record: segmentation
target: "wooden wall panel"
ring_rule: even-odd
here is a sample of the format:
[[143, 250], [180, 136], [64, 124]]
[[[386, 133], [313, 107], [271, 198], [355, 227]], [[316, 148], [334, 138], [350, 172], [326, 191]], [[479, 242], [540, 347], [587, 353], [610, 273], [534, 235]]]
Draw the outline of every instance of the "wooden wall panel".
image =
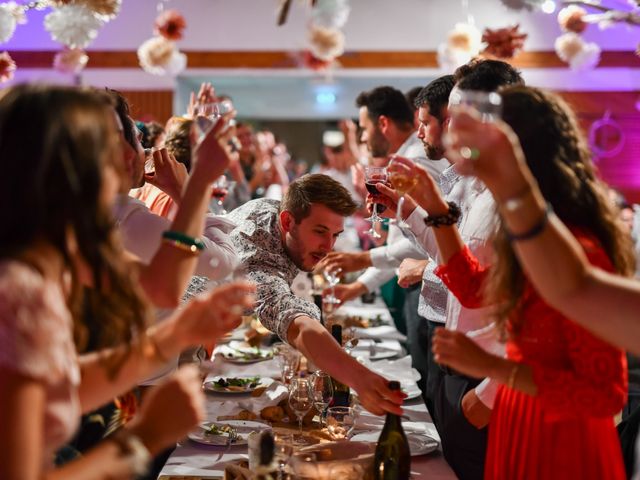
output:
[[[184, 51], [188, 58], [189, 68], [255, 68], [259, 69], [270, 68], [297, 68], [297, 51]], [[348, 51], [338, 59], [343, 68], [438, 68], [436, 51]], [[87, 68], [139, 68], [136, 51], [89, 51], [89, 60]], [[567, 65], [552, 51], [540, 51], [536, 52], [521, 52], [510, 62], [519, 68], [563, 68]], [[56, 51], [9, 51], [18, 68], [50, 68]], [[598, 67], [640, 68], [640, 58], [632, 51], [603, 51]]]
[[174, 92], [171, 90], [163, 90], [159, 91], [120, 91], [127, 99], [131, 107], [132, 117], [137, 120], [146, 121], [154, 120], [163, 124], [172, 116], [173, 108], [173, 98]]

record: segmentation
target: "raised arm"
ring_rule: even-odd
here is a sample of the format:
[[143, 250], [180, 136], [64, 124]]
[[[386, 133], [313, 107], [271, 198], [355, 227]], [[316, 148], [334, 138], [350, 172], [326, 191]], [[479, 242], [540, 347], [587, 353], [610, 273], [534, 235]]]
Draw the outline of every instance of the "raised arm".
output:
[[[605, 272], [597, 267], [590, 266], [580, 245], [567, 228], [554, 214], [547, 214], [547, 207], [535, 180], [525, 162], [524, 155], [515, 134], [506, 124], [499, 122], [486, 124], [481, 122], [470, 113], [460, 113], [456, 119], [456, 138], [448, 150], [447, 157], [455, 161], [461, 173], [478, 176], [492, 192], [498, 204], [506, 226], [514, 235], [529, 232], [534, 226], [543, 224], [540, 233], [527, 240], [515, 241], [513, 247], [528, 278], [542, 297], [555, 308], [604, 339], [636, 354], [640, 353], [640, 322], [637, 315], [640, 310], [640, 282]], [[464, 145], [472, 145], [480, 152], [476, 160], [460, 158], [459, 149]], [[542, 222], [546, 214], [549, 221]]]

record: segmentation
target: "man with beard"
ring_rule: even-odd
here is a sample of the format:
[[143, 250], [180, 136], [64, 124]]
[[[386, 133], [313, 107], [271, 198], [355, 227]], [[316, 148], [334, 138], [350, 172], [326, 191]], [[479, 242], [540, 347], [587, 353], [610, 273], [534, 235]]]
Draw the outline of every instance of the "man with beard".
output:
[[354, 213], [357, 206], [346, 189], [330, 177], [320, 174], [302, 176], [291, 184], [281, 201], [265, 199], [253, 200], [231, 212], [227, 217], [237, 225], [230, 235], [239, 257], [241, 269], [257, 286], [255, 312], [263, 325], [302, 353], [319, 368], [356, 391], [362, 405], [374, 414], [389, 412], [400, 414], [403, 394], [389, 389], [385, 379], [369, 370], [344, 351], [320, 322], [320, 311], [315, 304], [297, 296], [291, 290], [291, 283], [300, 271], [310, 272], [332, 249], [336, 240], [343, 230], [344, 219]]

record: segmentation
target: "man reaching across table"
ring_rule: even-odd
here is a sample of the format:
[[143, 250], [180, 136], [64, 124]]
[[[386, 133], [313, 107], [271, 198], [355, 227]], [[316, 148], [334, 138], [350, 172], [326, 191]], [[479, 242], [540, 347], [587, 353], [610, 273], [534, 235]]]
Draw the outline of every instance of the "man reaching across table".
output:
[[257, 300], [255, 310], [263, 325], [300, 351], [319, 368], [356, 391], [363, 406], [374, 414], [382, 414], [386, 412], [400, 413], [403, 394], [389, 390], [385, 379], [359, 363], [339, 346], [320, 322], [320, 311], [316, 305], [293, 294], [290, 285], [300, 271], [311, 271], [322, 258], [333, 249], [334, 243], [343, 230], [344, 218], [352, 214], [357, 207], [347, 190], [335, 180], [323, 174], [304, 175], [292, 183], [281, 201], [262, 199], [252, 201], [231, 212], [227, 217], [238, 226], [230, 234], [238, 254], [242, 271], [257, 284]]

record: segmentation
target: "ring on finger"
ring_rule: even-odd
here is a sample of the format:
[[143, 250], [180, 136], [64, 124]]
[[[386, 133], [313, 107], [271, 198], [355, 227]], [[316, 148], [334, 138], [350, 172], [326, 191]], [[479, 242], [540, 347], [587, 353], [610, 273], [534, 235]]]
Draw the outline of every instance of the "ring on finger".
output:
[[461, 157], [467, 160], [474, 160], [478, 159], [480, 155], [480, 151], [476, 148], [465, 146], [464, 146], [460, 148], [459, 153]]

